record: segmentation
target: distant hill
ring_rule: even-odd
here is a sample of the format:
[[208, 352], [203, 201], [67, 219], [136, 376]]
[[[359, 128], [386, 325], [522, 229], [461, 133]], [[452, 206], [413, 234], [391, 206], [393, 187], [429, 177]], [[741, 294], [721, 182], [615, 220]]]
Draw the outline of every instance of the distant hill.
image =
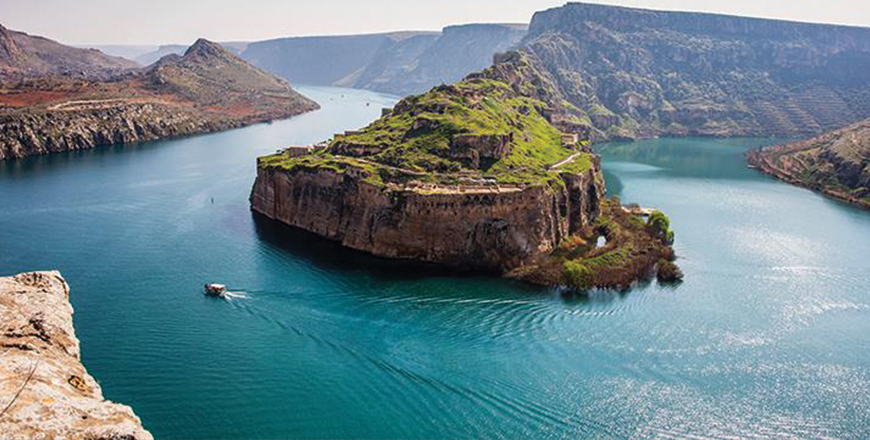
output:
[[424, 91], [439, 84], [455, 82], [470, 73], [490, 65], [494, 54], [513, 47], [525, 34], [526, 24], [472, 24], [447, 27], [441, 32], [403, 32], [365, 35], [285, 38], [251, 43], [240, 55], [249, 62], [294, 82], [315, 85], [334, 85], [359, 88], [402, 95]]
[[118, 57], [111, 57], [95, 49], [84, 49], [67, 46], [46, 38], [37, 36], [32, 36], [22, 32], [8, 30], [0, 24], [0, 75], [69, 74], [84, 76], [102, 76], [119, 71], [138, 67], [134, 62]]
[[158, 45], [135, 45], [113, 44], [98, 44], [96, 45], [77, 45], [74, 47], [85, 48], [85, 49], [92, 48], [98, 50], [108, 55], [116, 57], [121, 57], [130, 60], [134, 60], [138, 57], [144, 54], [158, 50]]
[[403, 96], [423, 92], [436, 85], [455, 83], [470, 73], [491, 66], [494, 54], [508, 50], [517, 44], [526, 33], [527, 25], [499, 24], [472, 24], [446, 27], [438, 37], [429, 36], [425, 39], [419, 37], [382, 45], [370, 63], [359, 74], [341, 82], [349, 86], [390, 93]]
[[569, 104], [577, 123], [589, 125], [598, 140], [670, 135], [741, 136], [811, 136], [870, 117], [870, 29], [696, 13], [656, 11], [570, 2], [565, 6], [535, 13], [522, 47], [549, 76], [554, 94]]
[[254, 123], [289, 117], [319, 108], [317, 104], [293, 90], [287, 82], [249, 64], [217, 43], [200, 39], [181, 55], [169, 54], [147, 69], [127, 70], [105, 80], [86, 79], [64, 75], [39, 75], [0, 80], [0, 160], [43, 154], [222, 130]]
[[[140, 54], [131, 59], [143, 66], [148, 66], [154, 63], [166, 55], [175, 54], [181, 55], [187, 50], [189, 46], [177, 44], [172, 44], [168, 45], [162, 45]], [[245, 42], [222, 42], [221, 45], [231, 52], [237, 55], [241, 53], [246, 48], [249, 43]]]
[[791, 183], [807, 187], [845, 201], [870, 209], [870, 118], [845, 128], [828, 133], [806, 141], [791, 144], [766, 147], [749, 153], [748, 158], [751, 165], [767, 173]]
[[437, 33], [415, 32], [390, 33], [363, 35], [283, 38], [250, 43], [240, 56], [249, 62], [266, 70], [296, 83], [316, 85], [331, 85], [366, 67], [384, 44], [390, 44], [420, 35], [437, 35]]

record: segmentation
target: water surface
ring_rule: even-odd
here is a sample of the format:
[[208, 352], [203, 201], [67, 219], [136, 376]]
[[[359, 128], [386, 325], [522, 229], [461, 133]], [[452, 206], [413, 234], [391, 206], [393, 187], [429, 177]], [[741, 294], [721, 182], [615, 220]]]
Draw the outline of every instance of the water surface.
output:
[[[610, 193], [625, 201], [660, 208], [671, 216], [686, 282], [674, 289], [651, 282], [628, 292], [566, 297], [557, 292], [487, 277], [460, 277], [347, 252], [326, 241], [253, 218], [246, 201], [255, 175], [255, 158], [286, 144], [315, 142], [342, 130], [362, 127], [396, 99], [367, 92], [325, 88], [303, 88], [324, 110], [284, 121], [211, 135], [37, 158], [0, 165], [0, 275], [38, 269], [60, 269], [71, 284], [76, 326], [87, 368], [101, 383], [107, 398], [131, 405], [157, 438], [537, 438], [707, 436], [870, 438], [870, 214], [746, 170], [741, 153], [765, 140], [662, 140], [602, 146]], [[249, 297], [228, 302], [203, 297], [202, 284], [221, 281]]]

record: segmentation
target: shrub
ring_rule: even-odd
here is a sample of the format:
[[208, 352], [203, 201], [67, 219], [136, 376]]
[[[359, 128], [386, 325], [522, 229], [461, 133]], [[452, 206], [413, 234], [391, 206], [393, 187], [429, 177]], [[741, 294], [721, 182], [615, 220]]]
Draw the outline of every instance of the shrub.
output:
[[592, 284], [594, 274], [592, 270], [583, 263], [576, 261], [566, 261], [563, 266], [563, 274], [567, 285], [572, 288], [579, 289], [588, 289]]
[[674, 240], [674, 233], [670, 229], [670, 220], [665, 214], [657, 210], [652, 212], [648, 219], [647, 224], [652, 230], [655, 236], [669, 244], [673, 244]]

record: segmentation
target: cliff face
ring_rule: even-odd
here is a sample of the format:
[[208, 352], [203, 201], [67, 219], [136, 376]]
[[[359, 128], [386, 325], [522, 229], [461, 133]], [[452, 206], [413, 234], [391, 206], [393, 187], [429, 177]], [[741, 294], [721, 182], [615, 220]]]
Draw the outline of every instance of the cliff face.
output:
[[630, 138], [662, 135], [769, 136], [806, 136], [837, 128], [870, 116], [870, 29], [691, 13], [655, 11], [574, 3], [535, 14], [522, 46], [552, 76], [559, 96], [577, 108], [598, 139]]
[[597, 167], [578, 175], [563, 175], [565, 185], [555, 191], [542, 186], [501, 190], [476, 190], [430, 193], [407, 190], [388, 191], [365, 181], [362, 176], [351, 172], [340, 173], [330, 169], [286, 171], [280, 168], [260, 167], [251, 196], [252, 209], [268, 217], [340, 242], [345, 246], [384, 257], [422, 261], [458, 267], [505, 271], [519, 266], [540, 254], [551, 252], [563, 239], [589, 225], [596, 218], [604, 192]]
[[61, 76], [31, 76], [24, 79], [0, 81], [0, 160], [50, 153], [214, 131], [293, 116], [319, 108], [317, 104], [293, 90], [287, 82], [245, 62], [218, 44], [200, 39], [182, 55], [168, 55], [147, 69], [99, 81], [85, 80]]
[[831, 196], [870, 209], [870, 120], [866, 120], [835, 131], [804, 141], [791, 144], [766, 147], [750, 152], [748, 158], [750, 164], [762, 171], [793, 184], [804, 186]]
[[218, 119], [184, 109], [155, 103], [117, 105], [106, 108], [82, 109], [62, 111], [40, 111], [0, 114], [0, 160], [19, 158], [30, 156], [87, 149], [102, 146], [152, 140], [201, 133], [225, 130], [243, 125], [244, 120]]
[[0, 278], [0, 320], [3, 326], [0, 336], [0, 405], [0, 437], [7, 439], [62, 438], [89, 439], [153, 439], [129, 407], [104, 400], [99, 384], [87, 372], [81, 362], [79, 343], [73, 330], [72, 309], [68, 300], [69, 288], [58, 272], [35, 272]]

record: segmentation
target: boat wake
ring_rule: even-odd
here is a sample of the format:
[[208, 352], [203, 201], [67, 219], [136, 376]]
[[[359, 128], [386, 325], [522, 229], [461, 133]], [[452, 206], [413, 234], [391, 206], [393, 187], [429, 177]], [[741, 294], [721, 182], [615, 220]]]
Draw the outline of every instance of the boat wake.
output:
[[236, 292], [227, 291], [222, 295], [225, 300], [230, 301], [234, 299], [248, 299], [245, 292], [242, 291]]

